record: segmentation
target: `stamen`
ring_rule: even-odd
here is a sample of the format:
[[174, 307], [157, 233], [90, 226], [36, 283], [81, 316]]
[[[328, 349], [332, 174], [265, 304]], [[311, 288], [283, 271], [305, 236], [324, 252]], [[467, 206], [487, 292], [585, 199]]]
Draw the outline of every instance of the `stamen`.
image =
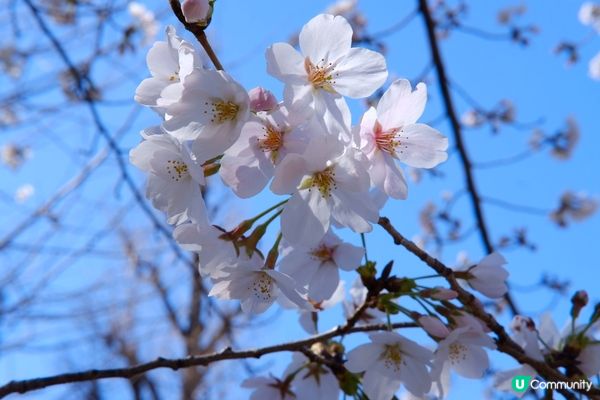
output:
[[300, 188], [308, 188], [309, 192], [312, 188], [316, 188], [321, 194], [325, 198], [329, 197], [333, 189], [337, 189], [337, 184], [335, 178], [335, 171], [333, 166], [330, 166], [319, 172], [314, 173], [311, 177], [306, 179], [301, 185]]
[[466, 353], [467, 349], [464, 345], [460, 343], [455, 342], [449, 345], [449, 359], [452, 364], [456, 364], [460, 362], [461, 361], [466, 359]]
[[188, 167], [185, 163], [180, 160], [167, 160], [166, 170], [170, 177], [175, 181], [179, 181], [183, 179], [189, 175]]
[[324, 59], [320, 60], [323, 65], [316, 64], [318, 65], [313, 64], [309, 58], [307, 57], [304, 64], [306, 72], [308, 76], [308, 81], [317, 89], [321, 89], [335, 94], [336, 92], [332, 85], [333, 85], [337, 82], [333, 78], [340, 74], [334, 73], [334, 66], [330, 61], [326, 66]]
[[272, 162], [274, 163], [277, 161], [279, 149], [283, 146], [283, 138], [284, 132], [279, 130], [271, 124], [264, 127], [265, 133], [262, 139], [258, 139], [258, 147], [265, 152], [271, 152], [270, 157]]
[[400, 128], [396, 128], [384, 131], [379, 122], [375, 123], [374, 131], [375, 143], [378, 149], [384, 151], [388, 153], [394, 157], [397, 157], [397, 150], [402, 144], [401, 140], [397, 135], [401, 130]]
[[[212, 113], [211, 123], [216, 123], [220, 124], [229, 121], [235, 120], [239, 111], [240, 106], [230, 101], [217, 100], [212, 102], [212, 109], [210, 110]], [[210, 104], [206, 101], [205, 104], [207, 106]], [[205, 114], [209, 111], [204, 111]]]
[[247, 288], [252, 291], [253, 295], [262, 301], [269, 301], [272, 297], [272, 286], [273, 280], [268, 274], [263, 272], [259, 272], [259, 276], [251, 282], [251, 287]]
[[324, 244], [321, 244], [320, 246], [313, 250], [310, 254], [315, 258], [323, 263], [330, 261], [333, 262], [333, 255], [337, 246], [329, 247]]
[[399, 372], [402, 365], [405, 365], [399, 343], [394, 345], [386, 345], [384, 353], [382, 355], [383, 361], [386, 368], [394, 370], [395, 372]]

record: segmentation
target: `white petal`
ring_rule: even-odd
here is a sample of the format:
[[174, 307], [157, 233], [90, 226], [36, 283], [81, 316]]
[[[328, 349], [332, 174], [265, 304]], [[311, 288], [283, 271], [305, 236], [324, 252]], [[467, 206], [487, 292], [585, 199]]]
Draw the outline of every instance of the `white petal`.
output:
[[385, 81], [388, 74], [385, 59], [381, 54], [364, 48], [352, 48], [348, 53], [338, 64], [335, 69], [336, 77], [333, 86], [338, 93], [351, 98], [362, 98], [367, 97], [374, 93]]
[[364, 255], [364, 249], [360, 247], [352, 245], [348, 243], [342, 243], [337, 247], [333, 256], [338, 268], [348, 271], [354, 270], [361, 265], [361, 261]]
[[384, 130], [402, 127], [402, 126], [415, 123], [422, 114], [424, 109], [427, 98], [427, 89], [424, 83], [418, 83], [413, 93], [409, 80], [402, 79], [394, 82], [383, 95], [378, 104], [377, 109], [378, 118]]
[[294, 193], [300, 184], [302, 179], [307, 172], [307, 167], [304, 158], [296, 154], [288, 154], [276, 168], [273, 181], [272, 182], [270, 188], [275, 194], [287, 194]]
[[468, 346], [467, 351], [462, 354], [461, 360], [457, 363], [452, 365], [453, 369], [460, 375], [467, 378], [478, 379], [482, 377], [489, 364], [489, 360], [486, 352], [483, 348], [476, 346]]
[[368, 370], [378, 359], [382, 351], [382, 347], [372, 343], [367, 343], [358, 346], [349, 352], [347, 356], [347, 361], [344, 365], [350, 372], [357, 373]]
[[436, 130], [424, 124], [411, 124], [404, 127], [397, 137], [400, 141], [400, 145], [396, 153], [399, 160], [410, 166], [417, 168], [432, 168], [439, 164], [447, 159], [447, 155], [448, 139]]
[[317, 270], [309, 284], [309, 290], [308, 295], [310, 299], [319, 302], [330, 298], [337, 288], [339, 281], [339, 271], [337, 267], [331, 263], [325, 263]]
[[300, 85], [307, 84], [307, 74], [304, 68], [304, 59], [292, 46], [287, 43], [276, 43], [267, 49], [265, 56], [267, 61], [267, 72], [276, 78], [286, 83]]
[[315, 65], [322, 60], [327, 61], [334, 61], [348, 52], [351, 48], [352, 36], [352, 28], [344, 17], [325, 14], [320, 14], [309, 21], [302, 29], [299, 35], [299, 42], [302, 53], [309, 58]]
[[363, 378], [363, 388], [369, 399], [370, 400], [390, 400], [394, 394], [399, 389], [401, 384], [400, 380], [389, 377], [374, 370], [367, 370]]
[[297, 243], [302, 245], [311, 246], [319, 242], [329, 228], [331, 212], [326, 202], [318, 191], [312, 191], [304, 190], [293, 195], [291, 199], [285, 205], [284, 210], [281, 216], [281, 228], [283, 236], [287, 241], [293, 244]]

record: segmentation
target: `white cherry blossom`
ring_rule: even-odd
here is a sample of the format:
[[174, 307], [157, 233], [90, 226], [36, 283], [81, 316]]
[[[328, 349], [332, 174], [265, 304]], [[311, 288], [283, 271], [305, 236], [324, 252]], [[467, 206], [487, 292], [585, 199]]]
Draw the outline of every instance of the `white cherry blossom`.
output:
[[146, 196], [151, 200], [154, 207], [166, 213], [168, 224], [179, 224], [189, 220], [196, 221], [205, 219], [206, 211], [200, 188], [205, 183], [204, 172], [201, 166], [186, 146], [180, 143], [174, 138], [166, 134], [155, 134], [155, 129], [151, 129], [148, 133], [143, 133], [145, 139], [136, 147], [130, 151], [130, 162], [148, 174]]
[[228, 274], [216, 282], [208, 295], [222, 299], [233, 300], [240, 300], [242, 310], [249, 314], [258, 314], [267, 310], [280, 296], [284, 296], [290, 301], [300, 308], [307, 308], [307, 303], [298, 291], [298, 286], [292, 278], [278, 271], [263, 268], [263, 262], [260, 257], [256, 256], [246, 260], [238, 260], [236, 267], [223, 269]]
[[143, 80], [136, 90], [135, 99], [138, 103], [156, 108], [160, 113], [166, 107], [176, 102], [180, 99], [183, 88], [183, 82], [187, 76], [191, 74], [194, 69], [200, 67], [200, 61], [192, 45], [178, 37], [173, 26], [168, 26], [166, 30], [167, 40], [155, 42], [147, 53], [146, 62], [152, 77]]
[[300, 315], [299, 318], [299, 324], [308, 334], [317, 334], [319, 331], [318, 323], [319, 317], [319, 312], [333, 307], [344, 300], [345, 294], [345, 281], [340, 281], [334, 293], [326, 300], [319, 302], [314, 302], [309, 299], [309, 303], [312, 307], [312, 309], [303, 309], [299, 310]]
[[313, 246], [321, 240], [333, 222], [337, 225], [351, 228], [355, 232], [364, 233], [372, 230], [371, 224], [377, 221], [379, 214], [378, 205], [369, 197], [369, 178], [361, 160], [362, 155], [347, 147], [341, 155], [336, 148], [336, 144], [315, 138], [309, 144], [303, 155], [289, 154], [277, 168], [271, 189], [276, 194], [293, 194], [285, 205], [281, 217], [281, 229], [284, 238], [293, 245]]
[[166, 121], [162, 124], [165, 130], [180, 140], [193, 140], [192, 149], [197, 158], [202, 161], [206, 161], [220, 155], [232, 145], [239, 138], [242, 127], [247, 121], [249, 114], [249, 99], [245, 89], [224, 71], [202, 70], [196, 69], [186, 77], [180, 100], [167, 108], [166, 115]]
[[274, 174], [276, 166], [290, 153], [303, 153], [306, 148], [309, 135], [319, 129], [314, 119], [307, 122], [304, 116], [296, 113], [290, 113], [286, 107], [282, 106], [269, 113], [260, 112], [243, 126], [240, 137], [234, 145], [226, 151], [221, 161], [220, 175], [223, 180], [239, 197], [246, 198], [256, 195], [265, 187]]
[[448, 146], [448, 140], [436, 130], [424, 124], [416, 123], [423, 112], [427, 98], [427, 90], [424, 83], [419, 83], [413, 92], [409, 81], [402, 79], [394, 82], [383, 95], [376, 108], [370, 108], [364, 115], [359, 126], [360, 145], [361, 151], [368, 157], [370, 166], [369, 173], [373, 184], [392, 198], [403, 199], [407, 198], [407, 185], [402, 171], [396, 163], [396, 159], [412, 167], [421, 168], [432, 168], [447, 159], [446, 150]]
[[380, 54], [364, 48], [352, 48], [352, 28], [344, 17], [320, 14], [309, 21], [302, 29], [299, 35], [300, 54], [288, 43], [275, 43], [266, 51], [267, 71], [274, 77], [285, 83], [284, 98], [290, 105], [303, 108], [312, 108], [320, 116], [329, 115], [338, 128], [343, 129], [350, 124], [350, 112], [342, 96], [354, 98], [362, 98], [370, 95], [386, 81], [387, 71], [384, 57]]
[[[343, 303], [344, 312], [345, 318], [350, 318], [356, 311], [360, 307], [361, 307], [367, 298], [368, 290], [364, 285], [360, 277], [357, 277], [349, 291], [350, 298]], [[357, 325], [379, 323], [386, 320], [386, 313], [375, 308], [367, 308], [361, 315]]]
[[416, 396], [422, 396], [429, 392], [431, 385], [431, 379], [427, 368], [433, 355], [431, 351], [413, 341], [406, 338], [394, 332], [379, 332], [369, 334], [371, 343], [361, 345], [349, 352], [345, 367], [351, 372], [357, 373], [365, 371], [362, 381], [364, 391], [371, 400], [390, 400], [403, 383], [407, 390]]
[[578, 15], [580, 21], [583, 25], [590, 26], [600, 33], [600, 3], [586, 2], [581, 5]]
[[591, 78], [595, 80], [600, 80], [600, 53], [599, 51], [589, 62], [588, 69], [588, 73]]
[[506, 283], [509, 273], [503, 266], [507, 263], [505, 259], [501, 254], [494, 252], [483, 258], [477, 265], [471, 266], [466, 265], [457, 270], [465, 274], [462, 278], [459, 273], [458, 278], [466, 282], [475, 290], [490, 298], [498, 298], [503, 296], [508, 290]]
[[317, 245], [311, 246], [296, 245], [292, 246], [286, 243], [282, 246], [280, 266], [280, 271], [292, 276], [301, 285], [306, 285], [308, 289], [308, 298], [313, 301], [320, 302], [329, 299], [334, 293], [340, 280], [339, 270], [352, 271], [360, 266], [364, 252], [362, 248], [344, 242], [330, 230]]
[[453, 330], [442, 340], [438, 344], [438, 346], [434, 354], [434, 359], [432, 371], [432, 376], [435, 381], [439, 380], [441, 376], [443, 368], [448, 367], [460, 375], [467, 378], [476, 379], [481, 378], [486, 370], [489, 366], [489, 358], [484, 348], [495, 350], [496, 346], [492, 338], [491, 338], [480, 330], [467, 327], [462, 327]]
[[312, 362], [302, 353], [295, 352], [292, 357], [292, 361], [284, 372], [284, 376], [296, 373], [292, 382], [293, 390], [297, 400], [332, 400], [338, 398], [340, 389], [337, 379], [328, 367]]

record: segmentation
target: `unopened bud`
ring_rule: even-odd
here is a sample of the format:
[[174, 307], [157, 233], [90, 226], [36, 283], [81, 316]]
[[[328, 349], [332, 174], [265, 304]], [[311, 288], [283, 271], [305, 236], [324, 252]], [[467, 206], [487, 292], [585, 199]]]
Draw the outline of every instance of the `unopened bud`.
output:
[[450, 300], [454, 299], [459, 295], [456, 291], [449, 289], [441, 287], [433, 287], [435, 288], [423, 290], [424, 291], [420, 292], [423, 297], [429, 297], [438, 300]]
[[184, 16], [187, 23], [194, 23], [203, 22], [207, 20], [210, 11], [210, 7], [209, 0], [184, 0], [181, 7]]
[[273, 94], [268, 90], [261, 87], [257, 87], [250, 90], [248, 93], [250, 100], [250, 108], [252, 112], [269, 111], [273, 110], [278, 104], [277, 100]]
[[587, 304], [589, 300], [587, 292], [583, 290], [580, 290], [575, 293], [571, 299], [572, 306], [571, 311], [571, 315], [574, 320], [579, 316], [580, 312]]
[[445, 338], [450, 332], [448, 328], [443, 323], [440, 319], [430, 316], [422, 316], [418, 318], [419, 324], [423, 327], [426, 332], [432, 336], [439, 338]]

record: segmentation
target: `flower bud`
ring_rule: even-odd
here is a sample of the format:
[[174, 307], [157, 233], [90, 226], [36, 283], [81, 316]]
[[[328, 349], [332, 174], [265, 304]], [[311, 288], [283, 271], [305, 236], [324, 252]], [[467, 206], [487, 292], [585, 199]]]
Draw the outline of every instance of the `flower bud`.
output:
[[580, 312], [587, 304], [589, 300], [587, 292], [583, 290], [580, 290], [575, 293], [571, 299], [572, 307], [571, 311], [571, 315], [575, 320], [579, 316]]
[[250, 100], [250, 108], [252, 112], [269, 111], [274, 109], [278, 105], [277, 100], [273, 94], [268, 90], [261, 87], [257, 87], [250, 90], [248, 93]]
[[421, 292], [422, 295], [438, 300], [449, 300], [454, 299], [459, 295], [456, 291], [438, 286]]
[[209, 0], [184, 0], [184, 1], [181, 7], [183, 15], [184, 15], [186, 22], [191, 23], [203, 22], [207, 19], [210, 9]]
[[448, 328], [444, 325], [440, 319], [430, 316], [422, 316], [418, 318], [419, 324], [423, 327], [426, 332], [432, 336], [439, 338], [445, 338], [450, 332]]

